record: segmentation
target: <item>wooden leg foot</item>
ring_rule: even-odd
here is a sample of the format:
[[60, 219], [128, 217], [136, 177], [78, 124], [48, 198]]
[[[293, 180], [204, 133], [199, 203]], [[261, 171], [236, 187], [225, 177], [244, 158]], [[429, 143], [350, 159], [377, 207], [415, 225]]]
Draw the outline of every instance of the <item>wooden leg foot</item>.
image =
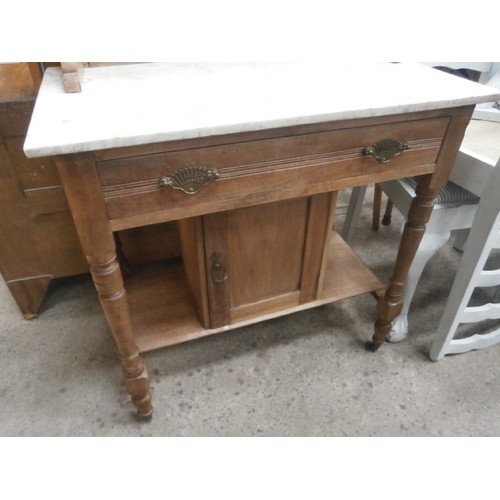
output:
[[151, 404], [152, 397], [151, 393], [150, 384], [146, 369], [138, 352], [134, 355], [125, 359], [121, 359], [123, 373], [127, 389], [131, 397], [132, 402], [137, 410], [137, 417], [141, 419], [151, 419], [153, 412], [153, 408]]
[[139, 400], [135, 399], [132, 395], [132, 402], [136, 408], [137, 412], [137, 418], [141, 420], [150, 420], [153, 415], [153, 408], [151, 404], [151, 393], [149, 392], [144, 398]]
[[380, 320], [375, 321], [375, 331], [371, 341], [366, 342], [365, 347], [367, 351], [375, 352], [379, 349], [386, 340], [386, 335], [390, 332], [391, 326], [391, 322]]
[[38, 316], [38, 314], [33, 314], [29, 313], [31, 314], [23, 314], [24, 319], [30, 321], [37, 318]]
[[149, 390], [149, 383], [148, 385], [148, 392], [145, 397], [141, 399], [137, 399], [132, 396], [132, 401], [137, 411], [137, 418], [141, 420], [150, 420], [153, 415], [153, 408], [151, 404], [152, 399], [151, 394]]
[[12, 295], [16, 301], [23, 315], [24, 319], [29, 320], [35, 319], [37, 316], [50, 284], [52, 280], [52, 276], [40, 276], [38, 277], [6, 281], [6, 283]]
[[136, 416], [138, 420], [144, 421], [148, 421], [152, 420], [153, 413], [153, 409], [151, 409], [151, 411], [145, 414], [143, 414], [138, 411], [137, 412]]

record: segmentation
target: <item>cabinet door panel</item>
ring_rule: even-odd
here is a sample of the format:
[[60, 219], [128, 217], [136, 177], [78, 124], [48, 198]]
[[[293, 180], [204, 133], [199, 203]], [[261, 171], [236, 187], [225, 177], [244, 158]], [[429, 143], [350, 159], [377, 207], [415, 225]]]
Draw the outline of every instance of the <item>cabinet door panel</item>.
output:
[[265, 205], [245, 208], [204, 217], [204, 226], [207, 266], [207, 274], [212, 328], [246, 319], [250, 317], [286, 307], [298, 306], [299, 300], [310, 204], [310, 198], [300, 198]]
[[228, 234], [231, 271], [231, 306], [236, 307], [253, 302], [299, 290], [308, 210], [308, 198], [302, 198], [264, 206], [232, 211], [228, 213]]

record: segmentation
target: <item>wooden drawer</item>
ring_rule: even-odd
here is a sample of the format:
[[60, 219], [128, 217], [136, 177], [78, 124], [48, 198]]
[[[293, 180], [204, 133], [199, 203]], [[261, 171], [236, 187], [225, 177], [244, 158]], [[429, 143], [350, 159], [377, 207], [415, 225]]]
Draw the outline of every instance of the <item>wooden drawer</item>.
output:
[[[134, 157], [98, 161], [97, 166], [110, 220], [134, 217], [136, 225], [141, 215], [163, 212], [163, 220], [173, 219], [306, 195], [329, 191], [349, 186], [401, 177], [402, 169], [407, 176], [432, 172], [449, 122], [449, 116], [348, 128], [274, 138], [186, 149]], [[218, 178], [193, 195], [160, 186], [160, 178], [187, 167], [201, 167], [218, 170]], [[366, 147], [388, 138], [406, 142], [411, 148], [387, 163], [381, 163], [363, 153]], [[116, 224], [117, 230], [127, 226]]]

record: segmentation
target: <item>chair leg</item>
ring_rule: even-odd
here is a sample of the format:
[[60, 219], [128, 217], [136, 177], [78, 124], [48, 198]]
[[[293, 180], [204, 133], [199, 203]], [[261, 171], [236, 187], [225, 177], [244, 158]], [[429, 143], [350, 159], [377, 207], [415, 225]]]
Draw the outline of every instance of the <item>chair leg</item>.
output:
[[415, 290], [424, 268], [428, 261], [449, 239], [451, 233], [449, 231], [438, 233], [425, 233], [420, 244], [418, 251], [409, 270], [407, 280], [403, 294], [403, 308], [400, 315], [394, 319], [391, 326], [391, 330], [387, 337], [388, 342], [398, 342], [403, 340], [407, 337], [408, 331], [408, 313]]
[[392, 200], [388, 199], [384, 216], [382, 220], [382, 224], [385, 225], [390, 225], [392, 216], [393, 203]]
[[461, 229], [456, 232], [456, 235], [454, 239], [453, 246], [457, 251], [463, 252], [465, 244], [467, 240], [470, 230], [471, 229]]
[[[373, 209], [372, 222], [372, 230], [378, 231], [380, 218], [381, 208], [382, 194], [382, 190], [379, 185], [375, 184], [374, 193]], [[382, 221], [382, 225], [390, 225], [391, 221], [392, 214], [392, 210], [394, 205], [391, 199], [388, 198], [386, 207]]]
[[341, 235], [344, 240], [349, 244], [351, 243], [357, 221], [361, 211], [367, 187], [366, 185], [364, 186], [359, 186], [352, 189], [349, 203]]
[[374, 188], [373, 211], [372, 216], [372, 231], [378, 231], [379, 227], [380, 215], [381, 210], [382, 190], [377, 183]]

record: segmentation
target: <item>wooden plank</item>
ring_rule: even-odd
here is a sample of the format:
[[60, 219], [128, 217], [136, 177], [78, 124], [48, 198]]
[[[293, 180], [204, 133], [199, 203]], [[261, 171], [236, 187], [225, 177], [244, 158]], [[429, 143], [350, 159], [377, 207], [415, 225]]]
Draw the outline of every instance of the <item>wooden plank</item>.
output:
[[267, 298], [251, 303], [245, 304], [231, 308], [231, 323], [239, 323], [246, 320], [250, 320], [253, 318], [271, 314], [280, 311], [293, 308], [299, 305], [299, 291], [294, 291]]
[[310, 203], [307, 228], [300, 292], [300, 303], [304, 303], [316, 299], [320, 280], [320, 274], [323, 267], [323, 258], [329, 242], [333, 229], [332, 225], [333, 221], [334, 208], [336, 197], [336, 192], [317, 195], [310, 198]]
[[205, 261], [205, 253], [202, 220], [199, 218], [191, 218], [179, 220], [179, 231], [183, 264], [189, 284], [197, 306], [197, 310], [201, 321], [205, 328], [210, 328], [209, 302], [208, 298], [207, 275]]
[[380, 289], [384, 286], [381, 282], [363, 262], [360, 257], [351, 250], [338, 233], [334, 232], [332, 235], [324, 279], [323, 285], [318, 294], [318, 299], [329, 299], [338, 300], [359, 294]]

